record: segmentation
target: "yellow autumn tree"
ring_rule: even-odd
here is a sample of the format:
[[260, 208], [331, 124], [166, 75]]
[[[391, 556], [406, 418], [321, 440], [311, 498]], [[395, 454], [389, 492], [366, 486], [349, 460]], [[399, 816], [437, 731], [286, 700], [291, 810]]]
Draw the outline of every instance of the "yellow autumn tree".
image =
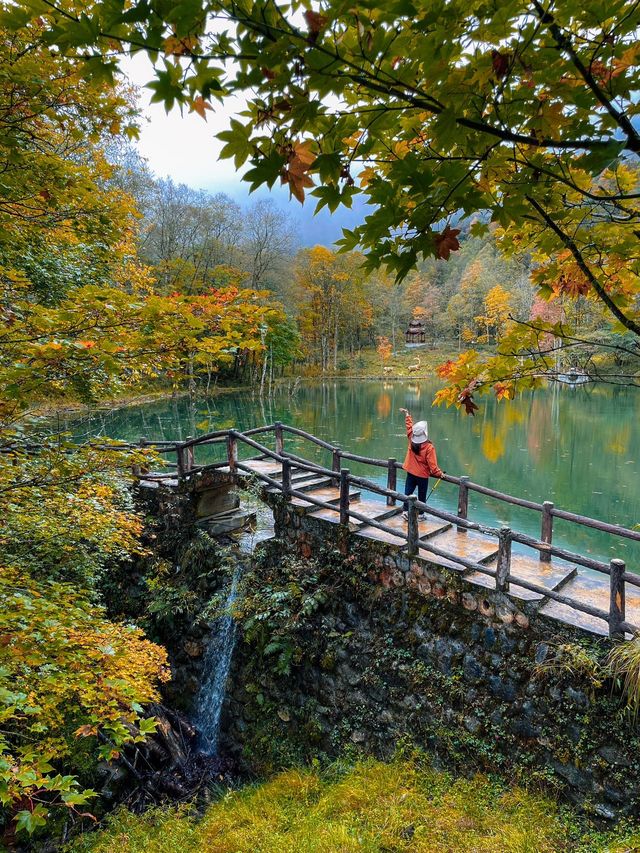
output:
[[484, 314], [474, 317], [475, 322], [485, 329], [483, 336], [488, 343], [492, 333], [496, 341], [501, 337], [510, 314], [511, 308], [511, 294], [507, 291], [498, 283], [486, 295], [484, 301]]

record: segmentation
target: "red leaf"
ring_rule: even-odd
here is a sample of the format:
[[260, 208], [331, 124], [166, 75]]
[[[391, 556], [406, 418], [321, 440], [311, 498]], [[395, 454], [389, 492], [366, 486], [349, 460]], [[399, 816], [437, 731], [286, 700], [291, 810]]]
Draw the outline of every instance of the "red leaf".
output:
[[508, 70], [510, 61], [510, 57], [509, 54], [502, 54], [498, 51], [494, 49], [492, 52], [492, 66], [495, 73], [498, 78], [504, 77]]
[[464, 407], [466, 414], [474, 416], [476, 411], [478, 410], [478, 407], [473, 400], [472, 394], [469, 390], [465, 390], [460, 394], [458, 398], [458, 402]]
[[443, 259], [448, 260], [451, 252], [456, 251], [460, 248], [460, 244], [456, 236], [460, 233], [460, 229], [452, 229], [447, 225], [443, 232], [435, 236], [436, 250], [436, 257]]
[[449, 360], [444, 363], [440, 365], [436, 368], [437, 375], [441, 378], [448, 378], [451, 374], [455, 366], [455, 361]]
[[310, 10], [304, 12], [304, 17], [309, 29], [309, 40], [312, 44], [315, 43], [320, 32], [327, 22], [327, 17], [317, 12]]

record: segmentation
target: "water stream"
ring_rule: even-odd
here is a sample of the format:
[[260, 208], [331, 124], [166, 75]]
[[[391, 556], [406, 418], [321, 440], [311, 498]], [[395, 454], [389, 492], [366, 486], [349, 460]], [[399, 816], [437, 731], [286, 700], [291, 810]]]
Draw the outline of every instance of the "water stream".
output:
[[229, 672], [235, 642], [236, 628], [232, 613], [233, 605], [236, 599], [241, 572], [241, 562], [235, 563], [226, 598], [223, 613], [211, 624], [211, 634], [205, 653], [203, 663], [203, 674], [197, 701], [194, 722], [200, 733], [200, 749], [206, 755], [217, 756], [220, 718], [225, 694], [225, 688]]

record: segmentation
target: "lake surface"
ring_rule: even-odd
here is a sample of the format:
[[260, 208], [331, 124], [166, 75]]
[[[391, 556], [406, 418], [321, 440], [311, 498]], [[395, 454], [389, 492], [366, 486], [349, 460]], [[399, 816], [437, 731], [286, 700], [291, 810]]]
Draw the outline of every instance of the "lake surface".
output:
[[[293, 397], [282, 389], [271, 399], [262, 399], [248, 391], [224, 394], [193, 404], [183, 398], [95, 414], [67, 425], [77, 438], [103, 435], [125, 440], [152, 439], [179, 439], [233, 426], [241, 430], [279, 420], [300, 428], [362, 456], [403, 459], [407, 447], [401, 406], [408, 408], [416, 419], [427, 419], [441, 468], [453, 475], [467, 474], [476, 483], [538, 502], [550, 500], [563, 509], [633, 528], [640, 520], [640, 391], [589, 385], [574, 388], [561, 385], [527, 394], [512, 402], [480, 398], [481, 409], [474, 418], [454, 409], [430, 407], [438, 381], [394, 382], [339, 381], [301, 385]], [[630, 569], [640, 572], [640, 545], [555, 519], [554, 543], [604, 560], [616, 556], [626, 560]], [[538, 537], [540, 514], [470, 493], [469, 518], [490, 525], [505, 524]], [[302, 440], [287, 435], [286, 446], [292, 451], [328, 465], [330, 455]], [[442, 482], [429, 500], [436, 506], [456, 509], [458, 488]], [[386, 476], [383, 470], [349, 463], [350, 471], [384, 482]], [[197, 463], [222, 458], [223, 449], [197, 450]]]

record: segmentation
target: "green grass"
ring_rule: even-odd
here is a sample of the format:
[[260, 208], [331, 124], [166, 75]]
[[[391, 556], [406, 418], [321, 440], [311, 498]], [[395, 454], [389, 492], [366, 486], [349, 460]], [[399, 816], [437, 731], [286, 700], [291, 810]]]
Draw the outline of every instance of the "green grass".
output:
[[321, 774], [310, 770], [289, 770], [264, 783], [228, 793], [199, 816], [187, 808], [153, 810], [141, 816], [121, 810], [110, 817], [104, 829], [84, 835], [67, 850], [77, 853], [263, 853], [435, 853], [579, 853], [632, 853], [640, 850], [640, 832], [618, 830], [617, 834], [589, 831], [553, 801], [517, 788], [506, 789], [486, 778], [457, 779], [414, 761], [400, 760], [387, 764], [368, 759], [341, 773], [335, 770]]
[[[427, 346], [418, 348], [406, 349], [403, 344], [399, 345], [396, 354], [391, 356], [387, 361], [383, 361], [375, 348], [363, 349], [358, 356], [353, 357], [340, 354], [338, 358], [338, 369], [334, 371], [332, 360], [327, 375], [346, 377], [400, 379], [417, 378], [422, 379], [435, 376], [435, 368], [449, 359], [458, 357], [457, 346], [453, 343], [436, 349], [431, 349]], [[319, 368], [307, 364], [302, 370], [303, 375], [311, 377], [320, 375]], [[417, 363], [419, 357], [421, 367], [415, 371], [409, 371], [409, 366]], [[383, 368], [388, 368], [386, 373]]]

